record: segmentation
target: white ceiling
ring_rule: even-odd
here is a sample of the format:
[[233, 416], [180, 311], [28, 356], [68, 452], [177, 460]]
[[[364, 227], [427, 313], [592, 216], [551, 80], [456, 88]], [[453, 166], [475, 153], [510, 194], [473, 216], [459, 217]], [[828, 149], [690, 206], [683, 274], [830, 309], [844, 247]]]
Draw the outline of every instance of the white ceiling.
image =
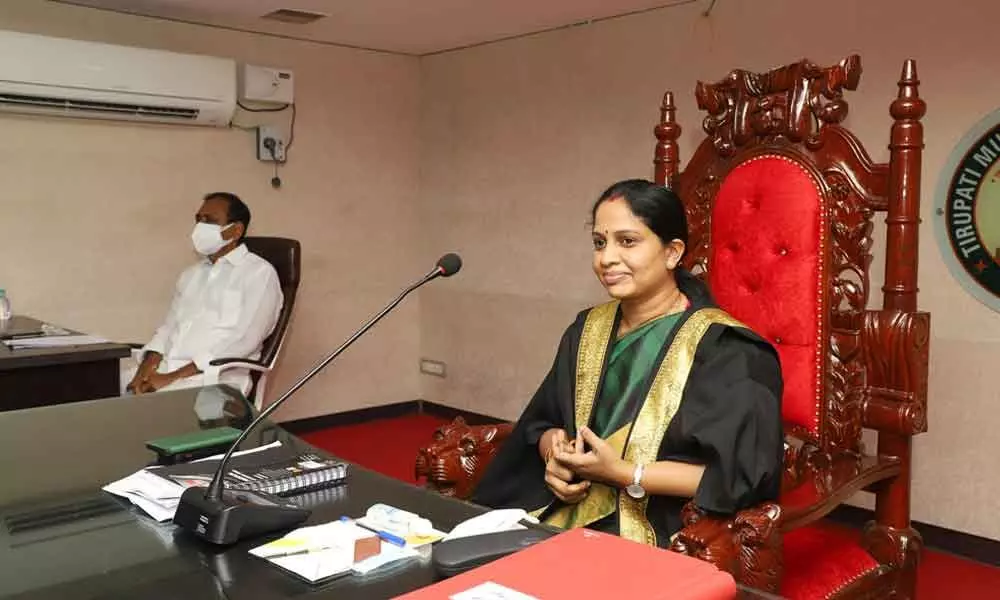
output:
[[[417, 55], [433, 53], [666, 6], [697, 3], [707, 8], [715, 2], [711, 0], [54, 0], [75, 4], [182, 21], [378, 50]], [[293, 9], [321, 13], [329, 16], [312, 23], [300, 25], [265, 20], [260, 17], [277, 9]]]

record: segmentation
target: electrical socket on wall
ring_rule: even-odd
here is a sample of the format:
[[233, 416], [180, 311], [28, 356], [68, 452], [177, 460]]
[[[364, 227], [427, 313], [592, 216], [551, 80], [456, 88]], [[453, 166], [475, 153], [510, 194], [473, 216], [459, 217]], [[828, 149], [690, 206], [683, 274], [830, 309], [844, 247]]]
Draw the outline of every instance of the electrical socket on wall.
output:
[[[269, 126], [259, 126], [257, 129], [257, 156], [258, 160], [266, 162], [284, 162], [285, 158], [285, 143], [283, 131], [279, 127]], [[269, 146], [273, 141], [273, 154]]]
[[427, 359], [420, 359], [420, 371], [423, 373], [440, 377], [446, 377], [446, 366], [444, 362]]

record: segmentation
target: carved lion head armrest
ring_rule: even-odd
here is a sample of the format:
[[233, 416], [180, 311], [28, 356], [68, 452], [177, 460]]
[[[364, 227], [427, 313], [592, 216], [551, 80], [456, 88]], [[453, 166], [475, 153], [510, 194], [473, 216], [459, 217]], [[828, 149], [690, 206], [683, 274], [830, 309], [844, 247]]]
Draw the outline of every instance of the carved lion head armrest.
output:
[[672, 550], [707, 561], [732, 574], [739, 584], [777, 593], [782, 571], [781, 535], [780, 526], [782, 513], [779, 504], [767, 503], [741, 511], [732, 518], [722, 518], [709, 515], [689, 502], [681, 513], [685, 527], [673, 537], [671, 546]]
[[440, 427], [434, 432], [432, 442], [418, 451], [415, 467], [416, 480], [425, 479], [427, 487], [445, 495], [468, 499], [482, 476], [489, 462], [512, 431], [512, 424], [468, 425], [462, 417], [457, 417], [451, 422]]

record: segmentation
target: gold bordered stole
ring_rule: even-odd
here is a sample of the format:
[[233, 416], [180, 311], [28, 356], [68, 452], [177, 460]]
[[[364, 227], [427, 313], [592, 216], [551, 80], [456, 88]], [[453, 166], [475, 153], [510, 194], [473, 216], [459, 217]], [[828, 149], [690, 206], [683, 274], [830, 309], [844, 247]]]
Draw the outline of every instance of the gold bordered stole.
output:
[[[634, 464], [655, 462], [665, 433], [679, 407], [699, 343], [710, 326], [716, 324], [745, 328], [747, 327], [718, 308], [703, 308], [691, 315], [678, 330], [661, 363], [635, 420], [610, 435], [606, 440], [628, 462]], [[646, 515], [648, 495], [638, 501], [606, 484], [593, 482], [584, 500], [576, 504], [560, 506], [544, 518], [545, 523], [562, 528], [582, 527], [595, 522], [619, 510], [620, 537], [656, 546], [656, 535]], [[589, 424], [601, 379], [607, 350], [612, 335], [619, 302], [613, 301], [594, 307], [589, 311], [584, 324], [577, 358], [574, 405], [575, 421], [577, 430]], [[540, 516], [549, 507], [544, 507], [531, 513]]]

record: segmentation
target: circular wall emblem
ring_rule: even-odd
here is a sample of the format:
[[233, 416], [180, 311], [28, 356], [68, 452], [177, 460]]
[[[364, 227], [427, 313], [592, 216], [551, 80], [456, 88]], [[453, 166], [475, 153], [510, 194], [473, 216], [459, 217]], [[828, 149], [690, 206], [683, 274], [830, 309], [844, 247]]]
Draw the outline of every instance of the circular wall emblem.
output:
[[1000, 312], [1000, 109], [977, 123], [963, 138], [951, 154], [939, 182], [935, 219], [936, 230], [941, 251], [953, 275], [970, 294], [994, 310]]

